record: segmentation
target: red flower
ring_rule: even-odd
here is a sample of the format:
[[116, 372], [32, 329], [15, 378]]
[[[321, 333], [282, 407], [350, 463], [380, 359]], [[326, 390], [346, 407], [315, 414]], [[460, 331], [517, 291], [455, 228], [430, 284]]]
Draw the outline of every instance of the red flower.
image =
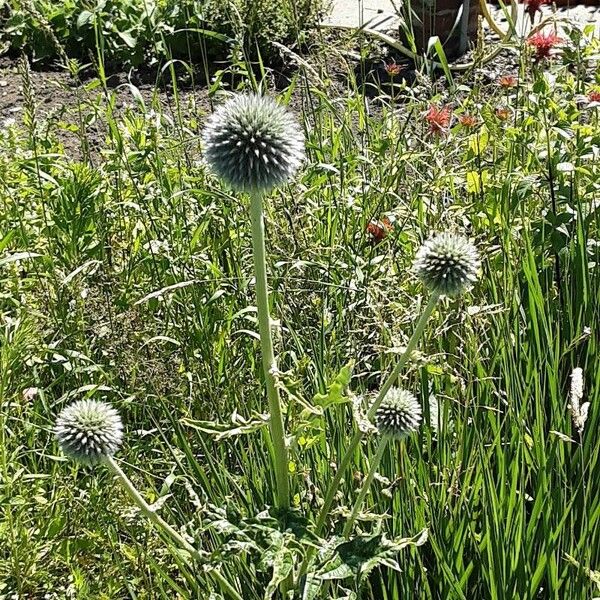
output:
[[406, 67], [406, 65], [398, 65], [393, 58], [391, 62], [385, 62], [384, 64], [385, 72], [392, 77], [400, 74]]
[[436, 134], [442, 134], [447, 132], [452, 116], [452, 110], [448, 105], [440, 108], [432, 104], [425, 116], [425, 118], [429, 124], [429, 132]]
[[516, 76], [509, 74], [501, 76], [498, 80], [498, 84], [502, 87], [506, 89], [512, 88], [517, 86], [518, 81]]
[[535, 49], [536, 53], [536, 59], [539, 60], [550, 57], [551, 51], [554, 47], [561, 44], [563, 40], [553, 32], [545, 33], [540, 31], [527, 37], [527, 43]]
[[600, 86], [598, 87], [593, 88], [588, 92], [587, 97], [589, 101], [589, 102], [593, 102], [600, 103]]
[[473, 128], [477, 126], [478, 122], [477, 118], [475, 116], [468, 114], [463, 114], [465, 115], [460, 115], [458, 118], [459, 122], [463, 127], [468, 128]]
[[393, 229], [393, 225], [388, 217], [383, 217], [382, 221], [374, 220], [376, 219], [371, 220], [367, 226], [366, 230], [371, 236], [373, 244], [376, 244], [382, 241], [389, 233]]
[[529, 15], [532, 21], [533, 21], [536, 12], [541, 11], [541, 6], [545, 4], [550, 4], [550, 0], [524, 0], [524, 12]]

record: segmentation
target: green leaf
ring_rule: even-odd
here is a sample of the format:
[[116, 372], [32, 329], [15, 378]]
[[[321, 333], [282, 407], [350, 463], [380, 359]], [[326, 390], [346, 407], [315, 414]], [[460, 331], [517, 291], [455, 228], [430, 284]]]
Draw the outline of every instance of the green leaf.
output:
[[338, 404], [347, 402], [349, 399], [345, 392], [346, 389], [350, 382], [352, 375], [352, 370], [354, 365], [354, 361], [351, 361], [340, 369], [334, 380], [329, 386], [326, 394], [316, 394], [313, 398], [313, 404], [326, 408], [332, 404]]
[[203, 421], [184, 418], [179, 421], [184, 425], [213, 436], [218, 441], [240, 435], [250, 434], [259, 430], [269, 423], [269, 414], [255, 414], [249, 419], [245, 418], [235, 412], [231, 416], [231, 423], [220, 423], [212, 421]]
[[76, 25], [78, 29], [83, 27], [89, 23], [92, 22], [95, 17], [94, 13], [88, 10], [83, 10], [79, 15], [76, 22]]
[[386, 567], [396, 570], [401, 570], [395, 558], [399, 551], [409, 546], [422, 546], [427, 540], [428, 534], [426, 528], [411, 538], [398, 538], [390, 540], [383, 534], [357, 536], [351, 540], [335, 538], [329, 542], [328, 546], [333, 544], [333, 556], [324, 557], [321, 566], [307, 575], [302, 600], [313, 600], [317, 598], [323, 581], [342, 580], [352, 577], [357, 581], [366, 576], [377, 567]]
[[116, 32], [123, 41], [128, 47], [132, 49], [135, 48], [137, 42], [135, 38], [128, 32], [124, 32], [118, 31]]
[[485, 188], [490, 176], [488, 170], [482, 170], [481, 172], [475, 171], [471, 171], [467, 172], [466, 176], [466, 180], [467, 188], [468, 193], [481, 193]]
[[275, 548], [270, 549], [269, 556], [273, 571], [271, 579], [265, 590], [264, 596], [264, 600], [270, 600], [275, 594], [280, 584], [289, 576], [292, 571], [294, 561], [294, 557], [292, 552], [288, 546], [290, 535], [280, 535]]

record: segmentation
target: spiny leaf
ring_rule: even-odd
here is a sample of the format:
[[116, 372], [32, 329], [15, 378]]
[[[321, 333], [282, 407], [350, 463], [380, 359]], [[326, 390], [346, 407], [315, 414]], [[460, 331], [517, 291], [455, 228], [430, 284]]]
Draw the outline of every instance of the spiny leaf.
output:
[[202, 432], [214, 436], [215, 440], [218, 441], [240, 435], [254, 433], [269, 423], [269, 414], [255, 414], [250, 418], [245, 418], [238, 414], [235, 410], [232, 414], [230, 423], [220, 423], [212, 421], [202, 421], [184, 418], [180, 422], [185, 425]]

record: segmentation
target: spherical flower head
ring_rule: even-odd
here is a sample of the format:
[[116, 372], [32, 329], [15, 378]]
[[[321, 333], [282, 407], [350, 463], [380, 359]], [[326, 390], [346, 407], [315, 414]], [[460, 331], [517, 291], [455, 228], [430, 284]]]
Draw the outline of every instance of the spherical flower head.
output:
[[122, 441], [122, 422], [118, 412], [107, 403], [94, 400], [79, 400], [62, 410], [57, 419], [54, 431], [55, 436], [63, 453], [74, 460], [84, 464], [94, 464], [102, 461], [106, 457], [111, 456], [120, 448]]
[[417, 430], [420, 424], [422, 417], [422, 413], [420, 404], [412, 393], [406, 390], [398, 388], [391, 388], [381, 404], [378, 408], [375, 415], [375, 423], [378, 430], [381, 435], [391, 437], [395, 439], [401, 439], [411, 434]]
[[477, 278], [477, 274], [480, 264], [479, 255], [474, 245], [467, 239], [459, 235], [445, 232], [435, 235], [425, 242], [418, 251], [413, 266], [413, 270], [416, 274], [430, 290], [441, 295], [456, 296], [469, 289]]
[[269, 97], [245, 94], [236, 96], [217, 109], [209, 119], [203, 134], [205, 157], [207, 162], [214, 173], [235, 190], [265, 192], [288, 181], [296, 172], [304, 159], [304, 136], [294, 117], [285, 109]]

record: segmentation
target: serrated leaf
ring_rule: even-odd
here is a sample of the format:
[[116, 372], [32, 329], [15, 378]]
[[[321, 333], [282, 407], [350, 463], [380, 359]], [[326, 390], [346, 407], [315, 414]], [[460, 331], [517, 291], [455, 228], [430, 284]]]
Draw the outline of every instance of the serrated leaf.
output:
[[348, 541], [344, 540], [335, 547], [336, 553], [333, 558], [325, 563], [316, 573], [316, 577], [323, 580], [342, 579], [353, 576], [358, 579], [369, 574], [376, 567], [385, 566], [399, 571], [399, 566], [395, 558], [398, 552], [408, 546], [421, 546], [427, 541], [427, 529], [410, 538], [398, 538], [390, 540], [383, 534], [358, 536]]

